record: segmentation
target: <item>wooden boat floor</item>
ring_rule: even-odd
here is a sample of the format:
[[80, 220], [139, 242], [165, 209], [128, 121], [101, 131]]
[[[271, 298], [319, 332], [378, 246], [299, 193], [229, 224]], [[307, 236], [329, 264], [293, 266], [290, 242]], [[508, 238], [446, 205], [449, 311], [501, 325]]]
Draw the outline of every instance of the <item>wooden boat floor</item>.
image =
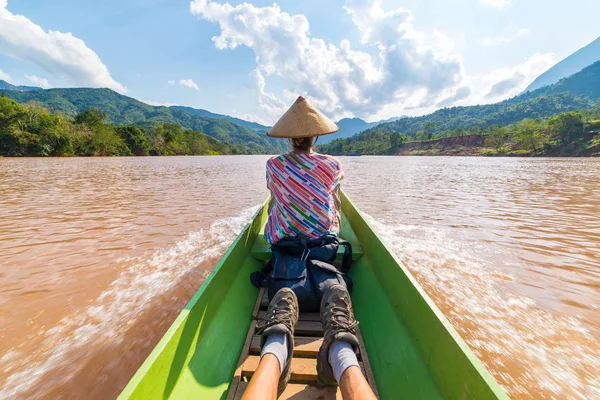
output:
[[[342, 399], [341, 394], [338, 388], [322, 386], [318, 382], [316, 365], [318, 352], [323, 340], [323, 330], [318, 313], [301, 313], [296, 327], [294, 340], [295, 344], [291, 367], [291, 378], [287, 388], [279, 399], [310, 400], [317, 400]], [[256, 320], [265, 316], [268, 303], [266, 291], [262, 288], [257, 299], [252, 317], [253, 321], [250, 327], [227, 398], [229, 400], [240, 400], [250, 379], [256, 370], [260, 360], [260, 336], [256, 334]], [[361, 335], [358, 331], [358, 336], [360, 344], [358, 357], [360, 366], [374, 392], [377, 393], [375, 383]]]

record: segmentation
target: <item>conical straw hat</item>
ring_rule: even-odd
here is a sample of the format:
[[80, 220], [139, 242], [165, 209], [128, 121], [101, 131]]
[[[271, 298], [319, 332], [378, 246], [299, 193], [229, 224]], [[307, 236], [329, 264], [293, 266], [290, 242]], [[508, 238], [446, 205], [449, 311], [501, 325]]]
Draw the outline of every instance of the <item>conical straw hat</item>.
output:
[[276, 123], [267, 134], [269, 137], [286, 138], [294, 138], [311, 137], [329, 134], [336, 132], [339, 128], [338, 126], [322, 113], [311, 105], [306, 99], [300, 96], [296, 101]]

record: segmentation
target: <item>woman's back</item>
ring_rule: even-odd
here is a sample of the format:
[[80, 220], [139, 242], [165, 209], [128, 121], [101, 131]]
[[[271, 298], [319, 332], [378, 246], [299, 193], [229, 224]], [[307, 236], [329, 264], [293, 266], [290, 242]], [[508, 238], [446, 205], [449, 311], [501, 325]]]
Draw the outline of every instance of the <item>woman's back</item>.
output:
[[267, 185], [273, 197], [273, 201], [265, 229], [266, 240], [270, 243], [275, 243], [285, 236], [296, 236], [301, 233], [311, 238], [316, 238], [329, 233], [338, 234], [340, 228], [339, 197], [340, 181], [344, 177], [339, 161], [333, 157], [316, 153], [303, 153], [292, 152], [285, 154], [268, 159], [266, 169]]

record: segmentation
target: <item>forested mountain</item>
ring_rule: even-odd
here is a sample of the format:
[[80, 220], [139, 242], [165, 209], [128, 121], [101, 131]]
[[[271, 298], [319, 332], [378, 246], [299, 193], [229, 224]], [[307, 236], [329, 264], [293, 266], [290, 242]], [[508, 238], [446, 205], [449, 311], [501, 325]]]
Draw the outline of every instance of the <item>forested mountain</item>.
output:
[[448, 130], [467, 129], [472, 126], [485, 127], [492, 125], [507, 125], [528, 118], [546, 118], [567, 111], [590, 108], [595, 103], [588, 98], [574, 95], [570, 93], [556, 93], [558, 94], [543, 95], [523, 101], [516, 102], [512, 99], [494, 104], [446, 108], [438, 110], [431, 114], [418, 117], [403, 118], [393, 122], [378, 125], [365, 131], [369, 132], [380, 131], [385, 133], [392, 132], [400, 132], [409, 136], [414, 137], [425, 130], [431, 136]]
[[[413, 140], [428, 140], [445, 137], [488, 134], [497, 131], [497, 127], [506, 127], [508, 136], [516, 138], [513, 142], [518, 149], [537, 153], [544, 144], [555, 151], [557, 147], [569, 145], [575, 142], [553, 144], [557, 135], [561, 135], [564, 130], [557, 128], [554, 136], [548, 134], [548, 128], [542, 120], [555, 118], [564, 119], [567, 125], [575, 121], [582, 126], [597, 125], [598, 103], [600, 96], [600, 61], [577, 73], [554, 84], [495, 104], [460, 107], [445, 108], [421, 117], [404, 118], [388, 123], [378, 125], [350, 138], [337, 140], [321, 146], [320, 151], [335, 154], [391, 154], [405, 142]], [[593, 110], [596, 105], [596, 111], [585, 122], [579, 111]], [[576, 132], [583, 132], [582, 128], [575, 128]], [[577, 152], [569, 150], [573, 155]]]
[[378, 125], [364, 131], [369, 132], [380, 131], [385, 133], [398, 132], [414, 137], [425, 130], [427, 134], [431, 136], [448, 130], [463, 129], [467, 130], [471, 127], [487, 127], [493, 125], [506, 125], [520, 121], [526, 118], [534, 119], [539, 118], [546, 118], [564, 112], [591, 108], [600, 97], [600, 61], [571, 76], [560, 81], [559, 83], [517, 96], [499, 103], [485, 105], [467, 106], [440, 109], [431, 114], [418, 117], [402, 118], [392, 122]]
[[3, 80], [0, 80], [0, 90], [5, 90], [26, 91], [41, 90], [43, 89], [39, 87], [29, 86], [19, 86], [13, 85]]
[[542, 95], [547, 95], [557, 93], [569, 92], [575, 95], [588, 97], [592, 100], [596, 100], [600, 99], [600, 62], [599, 60], [573, 75], [562, 79], [556, 84], [544, 87], [534, 91], [525, 93], [512, 99], [513, 102], [538, 97]]
[[250, 150], [244, 146], [235, 144], [227, 144], [199, 132], [189, 129], [184, 129], [177, 123], [157, 123], [147, 130], [142, 130], [135, 126], [117, 126], [107, 122], [107, 115], [94, 108], [88, 109], [78, 114], [72, 120], [56, 113], [52, 114], [37, 104], [19, 104], [14, 100], [0, 96], [0, 156], [104, 156], [193, 155], [247, 154]]
[[217, 119], [224, 118], [232, 122], [249, 129], [253, 130], [257, 132], [265, 133], [271, 128], [266, 126], [253, 122], [248, 121], [226, 115], [218, 114], [202, 109], [196, 109], [191, 107], [181, 106], [172, 106], [169, 108], [187, 112], [191, 114], [203, 117], [213, 118]]
[[339, 128], [339, 130], [333, 134], [323, 136], [319, 138], [319, 143], [323, 144], [328, 143], [336, 139], [346, 138], [365, 130], [378, 124], [378, 122], [369, 123], [359, 118], [344, 118], [336, 122]]
[[558, 82], [562, 79], [570, 76], [580, 71], [586, 67], [600, 60], [600, 37], [588, 45], [575, 52], [552, 67], [537, 78], [527, 88], [524, 92], [536, 90], [545, 86], [554, 84]]
[[68, 117], [72, 117], [90, 108], [95, 108], [108, 115], [108, 122], [118, 125], [134, 125], [148, 129], [155, 124], [174, 123], [178, 124], [185, 128], [204, 133], [224, 143], [238, 144], [247, 147], [251, 153], [276, 153], [286, 150], [288, 145], [286, 141], [269, 138], [264, 134], [246, 128], [224, 118], [215, 119], [192, 114], [180, 109], [161, 106], [151, 106], [132, 98], [117, 93], [109, 89], [75, 88], [55, 89], [29, 91], [25, 92], [4, 90], [5, 95], [21, 103], [37, 102], [54, 113], [59, 112]]
[[329, 143], [336, 139], [347, 138], [365, 130], [380, 124], [393, 121], [394, 121], [403, 117], [394, 117], [389, 119], [375, 122], [367, 122], [359, 118], [344, 118], [336, 122], [336, 123], [340, 129], [336, 132], [334, 134], [323, 136], [319, 138], [319, 143], [324, 144]]

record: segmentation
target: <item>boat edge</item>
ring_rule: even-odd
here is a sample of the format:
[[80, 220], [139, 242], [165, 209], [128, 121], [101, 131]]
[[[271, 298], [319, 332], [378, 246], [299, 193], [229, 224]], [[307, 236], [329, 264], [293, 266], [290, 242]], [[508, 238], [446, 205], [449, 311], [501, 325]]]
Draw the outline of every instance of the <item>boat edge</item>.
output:
[[257, 210], [234, 240], [206, 279], [188, 302], [184, 308], [177, 316], [174, 321], [141, 365], [137, 370], [117, 397], [120, 400], [131, 398], [137, 387], [153, 365], [163, 352], [175, 333], [186, 320], [188, 315], [192, 309], [197, 303], [202, 295], [206, 290], [227, 260], [233, 250], [241, 241], [251, 228], [254, 221], [264, 210], [268, 204], [269, 198], [267, 198]]
[[[401, 260], [394, 254], [386, 243], [367, 221], [362, 213], [349, 198], [344, 191], [341, 191], [341, 198], [342, 210], [348, 217], [344, 204], [348, 204], [350, 208], [355, 212], [365, 225], [369, 228], [380, 245], [385, 249], [398, 265], [419, 294], [446, 330], [447, 333], [464, 354], [469, 361], [473, 366], [475, 371], [490, 389], [497, 399], [509, 400], [509, 396], [502, 386], [500, 386], [496, 380], [487, 369], [480, 359], [475, 355], [468, 345], [455, 329], [446, 317], [424, 290]], [[432, 374], [436, 382], [435, 374]], [[360, 234], [355, 230], [358, 236]]]

